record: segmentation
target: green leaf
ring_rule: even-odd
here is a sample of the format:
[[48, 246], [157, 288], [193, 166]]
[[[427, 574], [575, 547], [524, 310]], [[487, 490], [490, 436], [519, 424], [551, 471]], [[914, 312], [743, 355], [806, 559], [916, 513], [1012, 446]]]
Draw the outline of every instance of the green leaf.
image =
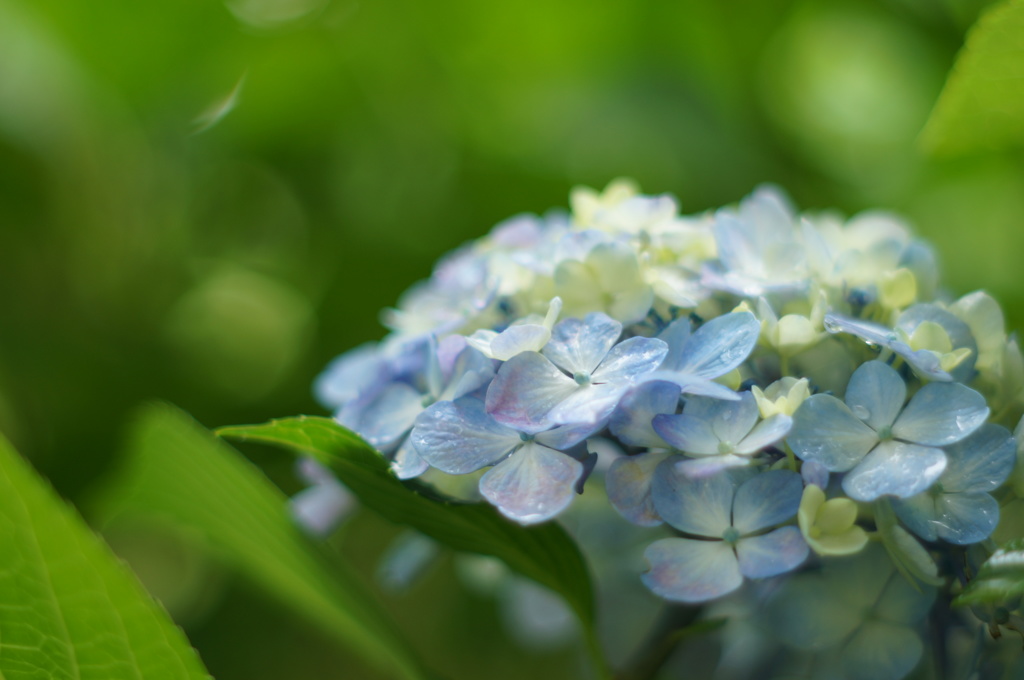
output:
[[194, 679], [210, 678], [188, 640], [111, 551], [61, 499], [29, 467], [0, 436], [0, 679], [23, 680], [46, 678], [51, 680]]
[[970, 581], [961, 594], [954, 599], [953, 604], [957, 606], [979, 604], [999, 604], [1024, 596], [1024, 538], [1017, 538], [1008, 542], [989, 557], [979, 570], [978, 574]]
[[177, 409], [157, 403], [144, 409], [130, 436], [128, 456], [122, 473], [105, 495], [111, 504], [103, 510], [109, 518], [122, 514], [160, 519], [205, 537], [206, 547], [219, 559], [265, 589], [271, 595], [313, 621], [367, 663], [395, 677], [414, 679], [427, 677], [386, 614], [342, 562], [331, 556], [299, 530], [287, 513], [287, 498], [250, 462]]
[[1024, 143], [1024, 88], [1019, 87], [1024, 75], [1024, 0], [1009, 0], [988, 10], [968, 33], [965, 44], [921, 136], [922, 147], [934, 153], [949, 154], [999, 148]]
[[219, 436], [274, 445], [311, 455], [332, 469], [338, 477], [366, 506], [394, 523], [411, 527], [454, 549], [497, 557], [513, 570], [549, 588], [563, 597], [580, 619], [596, 662], [601, 665], [593, 623], [593, 594], [587, 566], [576, 544], [557, 523], [549, 523], [526, 527], [510, 522], [489, 505], [480, 503], [460, 503], [438, 498], [431, 488], [415, 481], [401, 482], [390, 471], [388, 465], [378, 452], [356, 435], [329, 418], [300, 416], [257, 425], [225, 427], [215, 431]]

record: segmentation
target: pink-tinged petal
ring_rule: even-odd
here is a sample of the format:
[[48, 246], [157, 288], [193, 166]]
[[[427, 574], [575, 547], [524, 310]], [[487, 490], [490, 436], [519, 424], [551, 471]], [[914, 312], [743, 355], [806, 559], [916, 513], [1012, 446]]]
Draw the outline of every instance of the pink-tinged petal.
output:
[[622, 324], [602, 313], [596, 312], [587, 315], [585, 319], [571, 318], [564, 319], [553, 327], [551, 339], [543, 351], [544, 356], [560, 368], [569, 373], [583, 372], [592, 374], [612, 348], [622, 332]]
[[706, 602], [736, 590], [743, 582], [736, 556], [730, 546], [722, 541], [700, 541], [681, 538], [668, 538], [656, 541], [647, 548], [644, 555], [650, 566], [650, 570], [641, 576], [644, 584], [657, 595], [669, 600], [691, 603]]
[[802, 478], [797, 473], [783, 470], [774, 470], [754, 475], [738, 487], [732, 509], [732, 526], [744, 535], [782, 523], [796, 516], [801, 500], [803, 489]]
[[580, 388], [573, 379], [568, 377], [546, 358], [536, 352], [524, 352], [504, 363], [488, 389], [486, 399], [486, 410], [499, 422], [524, 432], [536, 432], [548, 429], [550, 424], [546, 417], [551, 410]]
[[624, 394], [611, 418], [609, 425], [612, 434], [627, 446], [664, 447], [664, 442], [652, 427], [652, 421], [655, 416], [661, 414], [675, 414], [680, 397], [680, 388], [674, 384], [663, 382], [647, 382], [632, 388]]
[[454, 402], [438, 402], [430, 407], [418, 418], [410, 439], [418, 455], [432, 466], [450, 474], [465, 474], [496, 463], [522, 442], [519, 433], [496, 422], [493, 418], [486, 414], [480, 401], [470, 396]]
[[777, 443], [791, 431], [793, 421], [791, 417], [783, 414], [777, 414], [757, 424], [747, 437], [742, 440], [736, 447], [736, 453], [747, 455], [753, 454]]
[[843, 480], [843, 489], [851, 499], [864, 502], [872, 501], [882, 496], [889, 495], [901, 498], [908, 498], [924, 491], [938, 479], [946, 468], [946, 456], [940, 449], [893, 441], [884, 441], [874, 448]]
[[651, 486], [655, 469], [669, 454], [646, 453], [617, 459], [612, 464], [606, 475], [606, 489], [609, 500], [615, 509], [627, 520], [640, 526], [654, 526], [662, 524], [662, 520], [655, 509], [651, 495]]
[[550, 519], [566, 508], [575, 494], [575, 485], [583, 473], [583, 464], [569, 456], [529, 441], [501, 463], [483, 475], [479, 487], [482, 495], [504, 515], [522, 524], [532, 524]]
[[845, 400], [853, 414], [877, 431], [885, 427], [891, 427], [902, 409], [906, 398], [906, 385], [897, 372], [882, 361], [869, 361], [860, 366], [852, 375], [846, 391]]
[[614, 346], [591, 376], [594, 383], [626, 383], [631, 384], [641, 377], [653, 371], [661, 364], [669, 348], [664, 342], [655, 338], [632, 337]]
[[652, 499], [657, 513], [667, 522], [680, 531], [700, 536], [720, 539], [731, 526], [731, 514], [737, 479], [731, 474], [725, 472], [710, 477], [697, 479], [686, 476], [680, 465], [685, 459], [675, 455], [657, 466], [652, 484]]
[[819, 462], [832, 472], [844, 472], [854, 467], [878, 442], [878, 434], [856, 417], [845, 404], [830, 395], [813, 395], [803, 402], [794, 415], [794, 423], [787, 440], [796, 455], [803, 460], [811, 460]]
[[713, 455], [718, 454], [720, 441], [714, 432], [712, 425], [708, 421], [691, 416], [687, 413], [681, 414], [664, 414], [655, 416], [652, 422], [653, 429], [658, 435], [674, 448], [687, 453], [699, 455]]
[[735, 544], [741, 573], [748, 578], [769, 578], [795, 569], [805, 560], [809, 552], [809, 548], [798, 527], [789, 526], [758, 536], [742, 538]]
[[892, 427], [893, 434], [896, 438], [927, 446], [943, 446], [955, 443], [970, 435], [986, 421], [990, 412], [984, 397], [977, 392], [959, 383], [929, 383], [920, 389], [911, 399]]

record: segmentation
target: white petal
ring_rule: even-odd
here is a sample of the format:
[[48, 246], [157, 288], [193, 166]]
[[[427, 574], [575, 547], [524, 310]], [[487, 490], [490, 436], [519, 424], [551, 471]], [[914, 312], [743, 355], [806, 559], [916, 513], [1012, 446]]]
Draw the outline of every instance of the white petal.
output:
[[895, 441], [884, 441], [874, 448], [843, 480], [843, 490], [854, 500], [868, 502], [885, 495], [908, 498], [924, 491], [938, 479], [946, 467], [946, 458], [943, 450]]
[[575, 458], [529, 441], [504, 461], [484, 474], [480, 481], [480, 490], [483, 496], [507, 517], [523, 524], [532, 524], [550, 519], [566, 508], [575, 494], [575, 485], [583, 472], [583, 465]]

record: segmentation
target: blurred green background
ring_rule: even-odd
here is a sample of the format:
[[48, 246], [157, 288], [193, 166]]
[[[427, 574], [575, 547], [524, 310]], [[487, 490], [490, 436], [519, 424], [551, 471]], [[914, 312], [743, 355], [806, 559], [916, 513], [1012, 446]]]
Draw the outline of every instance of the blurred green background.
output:
[[[688, 213], [736, 201], [760, 182], [778, 182], [801, 208], [892, 209], [906, 216], [938, 247], [946, 284], [955, 295], [985, 287], [1003, 301], [1013, 330], [1024, 322], [1024, 291], [1017, 276], [1024, 245], [1024, 165], [1016, 150], [945, 158], [922, 153], [917, 139], [969, 27], [988, 3], [978, 0], [741, 0], [697, 2], [545, 0], [488, 3], [466, 0], [177, 0], [173, 2], [0, 0], [0, 427], [67, 498], [79, 504], [114, 463], [123, 426], [139, 402], [168, 399], [210, 426], [320, 411], [309, 391], [314, 376], [337, 353], [383, 334], [377, 315], [443, 253], [512, 214], [565, 205], [571, 186], [633, 176], [647, 193], [673, 192]], [[137, 533], [111, 539], [174, 588], [202, 584], [182, 622], [214, 674], [221, 678], [324, 677], [322, 666], [348, 673], [345, 656], [244, 585], [235, 585], [196, 555]], [[454, 650], [495, 608], [456, 588], [449, 566], [416, 593], [389, 602], [420, 643]], [[343, 536], [369, 574], [392, 529], [361, 516]], [[520, 654], [510, 642], [481, 635], [467, 669], [486, 659], [493, 677], [503, 677], [502, 660]], [[297, 489], [285, 459], [252, 453], [288, 491]], [[421, 630], [427, 616], [462, 619], [449, 630]], [[540, 655], [536, 665], [566, 671], [567, 658]]]

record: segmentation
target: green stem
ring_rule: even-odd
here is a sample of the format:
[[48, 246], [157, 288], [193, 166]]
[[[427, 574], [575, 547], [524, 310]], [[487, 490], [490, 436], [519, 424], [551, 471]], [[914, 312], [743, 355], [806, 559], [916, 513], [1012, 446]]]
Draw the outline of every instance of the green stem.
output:
[[666, 662], [682, 639], [677, 633], [694, 622], [702, 611], [702, 607], [688, 607], [677, 605], [667, 605], [663, 609], [648, 635], [625, 668], [615, 676], [615, 680], [651, 680]]

